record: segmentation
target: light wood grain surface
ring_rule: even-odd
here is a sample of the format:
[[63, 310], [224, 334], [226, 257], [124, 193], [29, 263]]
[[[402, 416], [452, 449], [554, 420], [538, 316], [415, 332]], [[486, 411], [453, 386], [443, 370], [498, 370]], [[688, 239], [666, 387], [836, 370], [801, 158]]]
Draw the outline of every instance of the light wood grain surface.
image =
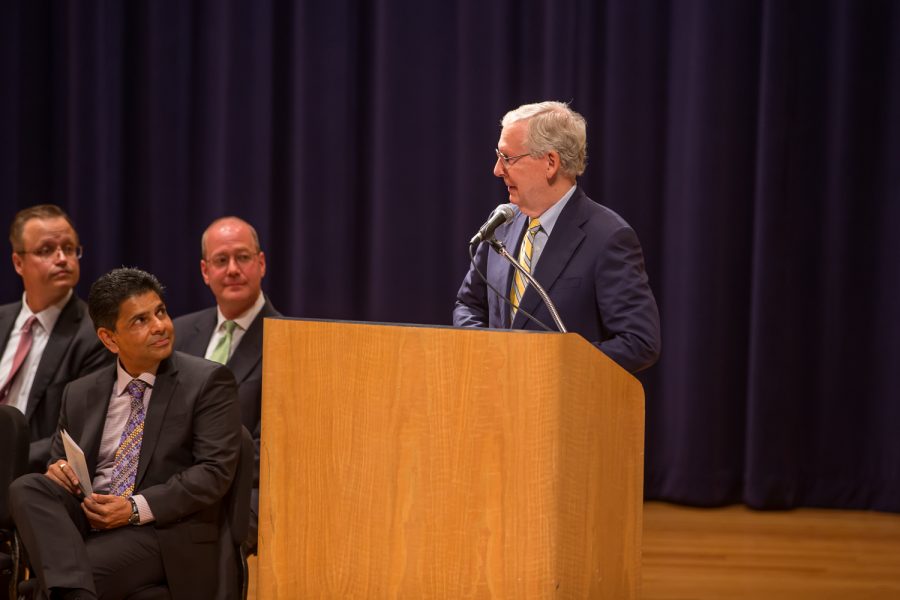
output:
[[302, 597], [367, 598], [510, 598], [579, 597], [602, 594], [618, 598], [635, 598], [639, 588], [643, 446], [643, 396], [639, 383], [578, 336], [284, 320], [266, 320], [260, 493], [259, 594], [274, 599]]
[[[759, 512], [736, 506], [720, 509], [696, 509], [655, 502], [644, 505], [644, 532], [643, 599], [648, 600], [725, 600], [729, 599], [788, 600], [891, 600], [900, 598], [900, 515], [870, 512], [806, 509], [783, 512]], [[256, 558], [251, 556], [251, 600], [256, 600]]]

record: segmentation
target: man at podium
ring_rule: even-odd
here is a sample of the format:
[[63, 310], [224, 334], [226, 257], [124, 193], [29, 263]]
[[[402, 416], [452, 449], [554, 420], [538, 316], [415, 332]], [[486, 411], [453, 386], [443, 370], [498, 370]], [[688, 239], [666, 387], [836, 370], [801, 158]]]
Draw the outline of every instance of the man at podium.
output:
[[[510, 202], [515, 205], [513, 216], [495, 230], [495, 238], [503, 243], [524, 270], [531, 274], [547, 291], [567, 329], [583, 336], [629, 372], [642, 371], [656, 362], [660, 349], [659, 312], [647, 278], [641, 246], [633, 229], [617, 213], [591, 200], [577, 184], [577, 177], [584, 172], [586, 160], [586, 121], [562, 102], [543, 102], [522, 106], [504, 115], [493, 173], [506, 184]], [[458, 293], [452, 321], [457, 326], [542, 330], [539, 322], [553, 324], [550, 312], [528, 281], [487, 244], [481, 244]], [[478, 272], [485, 274], [487, 285]]]

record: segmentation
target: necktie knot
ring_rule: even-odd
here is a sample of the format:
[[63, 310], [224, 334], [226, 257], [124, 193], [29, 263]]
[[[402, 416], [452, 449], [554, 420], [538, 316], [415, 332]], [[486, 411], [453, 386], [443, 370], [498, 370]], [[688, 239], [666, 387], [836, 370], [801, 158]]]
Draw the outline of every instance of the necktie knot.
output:
[[237, 325], [236, 321], [230, 320], [224, 322], [224, 327], [226, 334], [229, 338], [233, 333]]
[[21, 329], [21, 332], [25, 333], [30, 332], [36, 320], [37, 320], [35, 315], [32, 315], [26, 320]]
[[129, 394], [134, 401], [142, 402], [145, 391], [149, 385], [145, 381], [138, 379], [133, 379], [127, 384], [126, 389]]
[[537, 218], [531, 218], [529, 224], [528, 230], [531, 235], [535, 235], [540, 230], [541, 226], [540, 220]]

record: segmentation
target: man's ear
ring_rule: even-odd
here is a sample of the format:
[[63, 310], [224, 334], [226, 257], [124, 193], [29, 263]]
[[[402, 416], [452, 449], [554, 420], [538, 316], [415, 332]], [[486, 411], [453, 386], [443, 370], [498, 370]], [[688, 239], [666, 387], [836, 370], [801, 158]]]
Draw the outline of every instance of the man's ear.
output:
[[114, 332], [104, 327], [97, 328], [97, 335], [105, 347], [111, 352], [118, 355], [118, 345], [114, 338]]
[[560, 170], [560, 158], [558, 152], [551, 150], [547, 155], [546, 159], [547, 161], [546, 174], [548, 181], [553, 181]]
[[12, 262], [14, 266], [15, 272], [21, 276], [22, 272], [22, 256], [16, 252], [12, 252]]
[[206, 285], [209, 286], [208, 266], [205, 260], [201, 259], [200, 263], [200, 267], [203, 280]]

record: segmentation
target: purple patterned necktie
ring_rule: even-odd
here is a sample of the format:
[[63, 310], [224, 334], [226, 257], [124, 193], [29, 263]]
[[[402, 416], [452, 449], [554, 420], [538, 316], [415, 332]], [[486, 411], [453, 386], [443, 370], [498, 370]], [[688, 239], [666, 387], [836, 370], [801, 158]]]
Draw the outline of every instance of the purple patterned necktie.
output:
[[143, 397], [148, 384], [140, 379], [133, 379], [126, 387], [131, 399], [131, 408], [129, 417], [115, 454], [112, 476], [111, 495], [127, 497], [131, 496], [134, 490], [135, 480], [140, 454], [145, 414], [143, 402]]

